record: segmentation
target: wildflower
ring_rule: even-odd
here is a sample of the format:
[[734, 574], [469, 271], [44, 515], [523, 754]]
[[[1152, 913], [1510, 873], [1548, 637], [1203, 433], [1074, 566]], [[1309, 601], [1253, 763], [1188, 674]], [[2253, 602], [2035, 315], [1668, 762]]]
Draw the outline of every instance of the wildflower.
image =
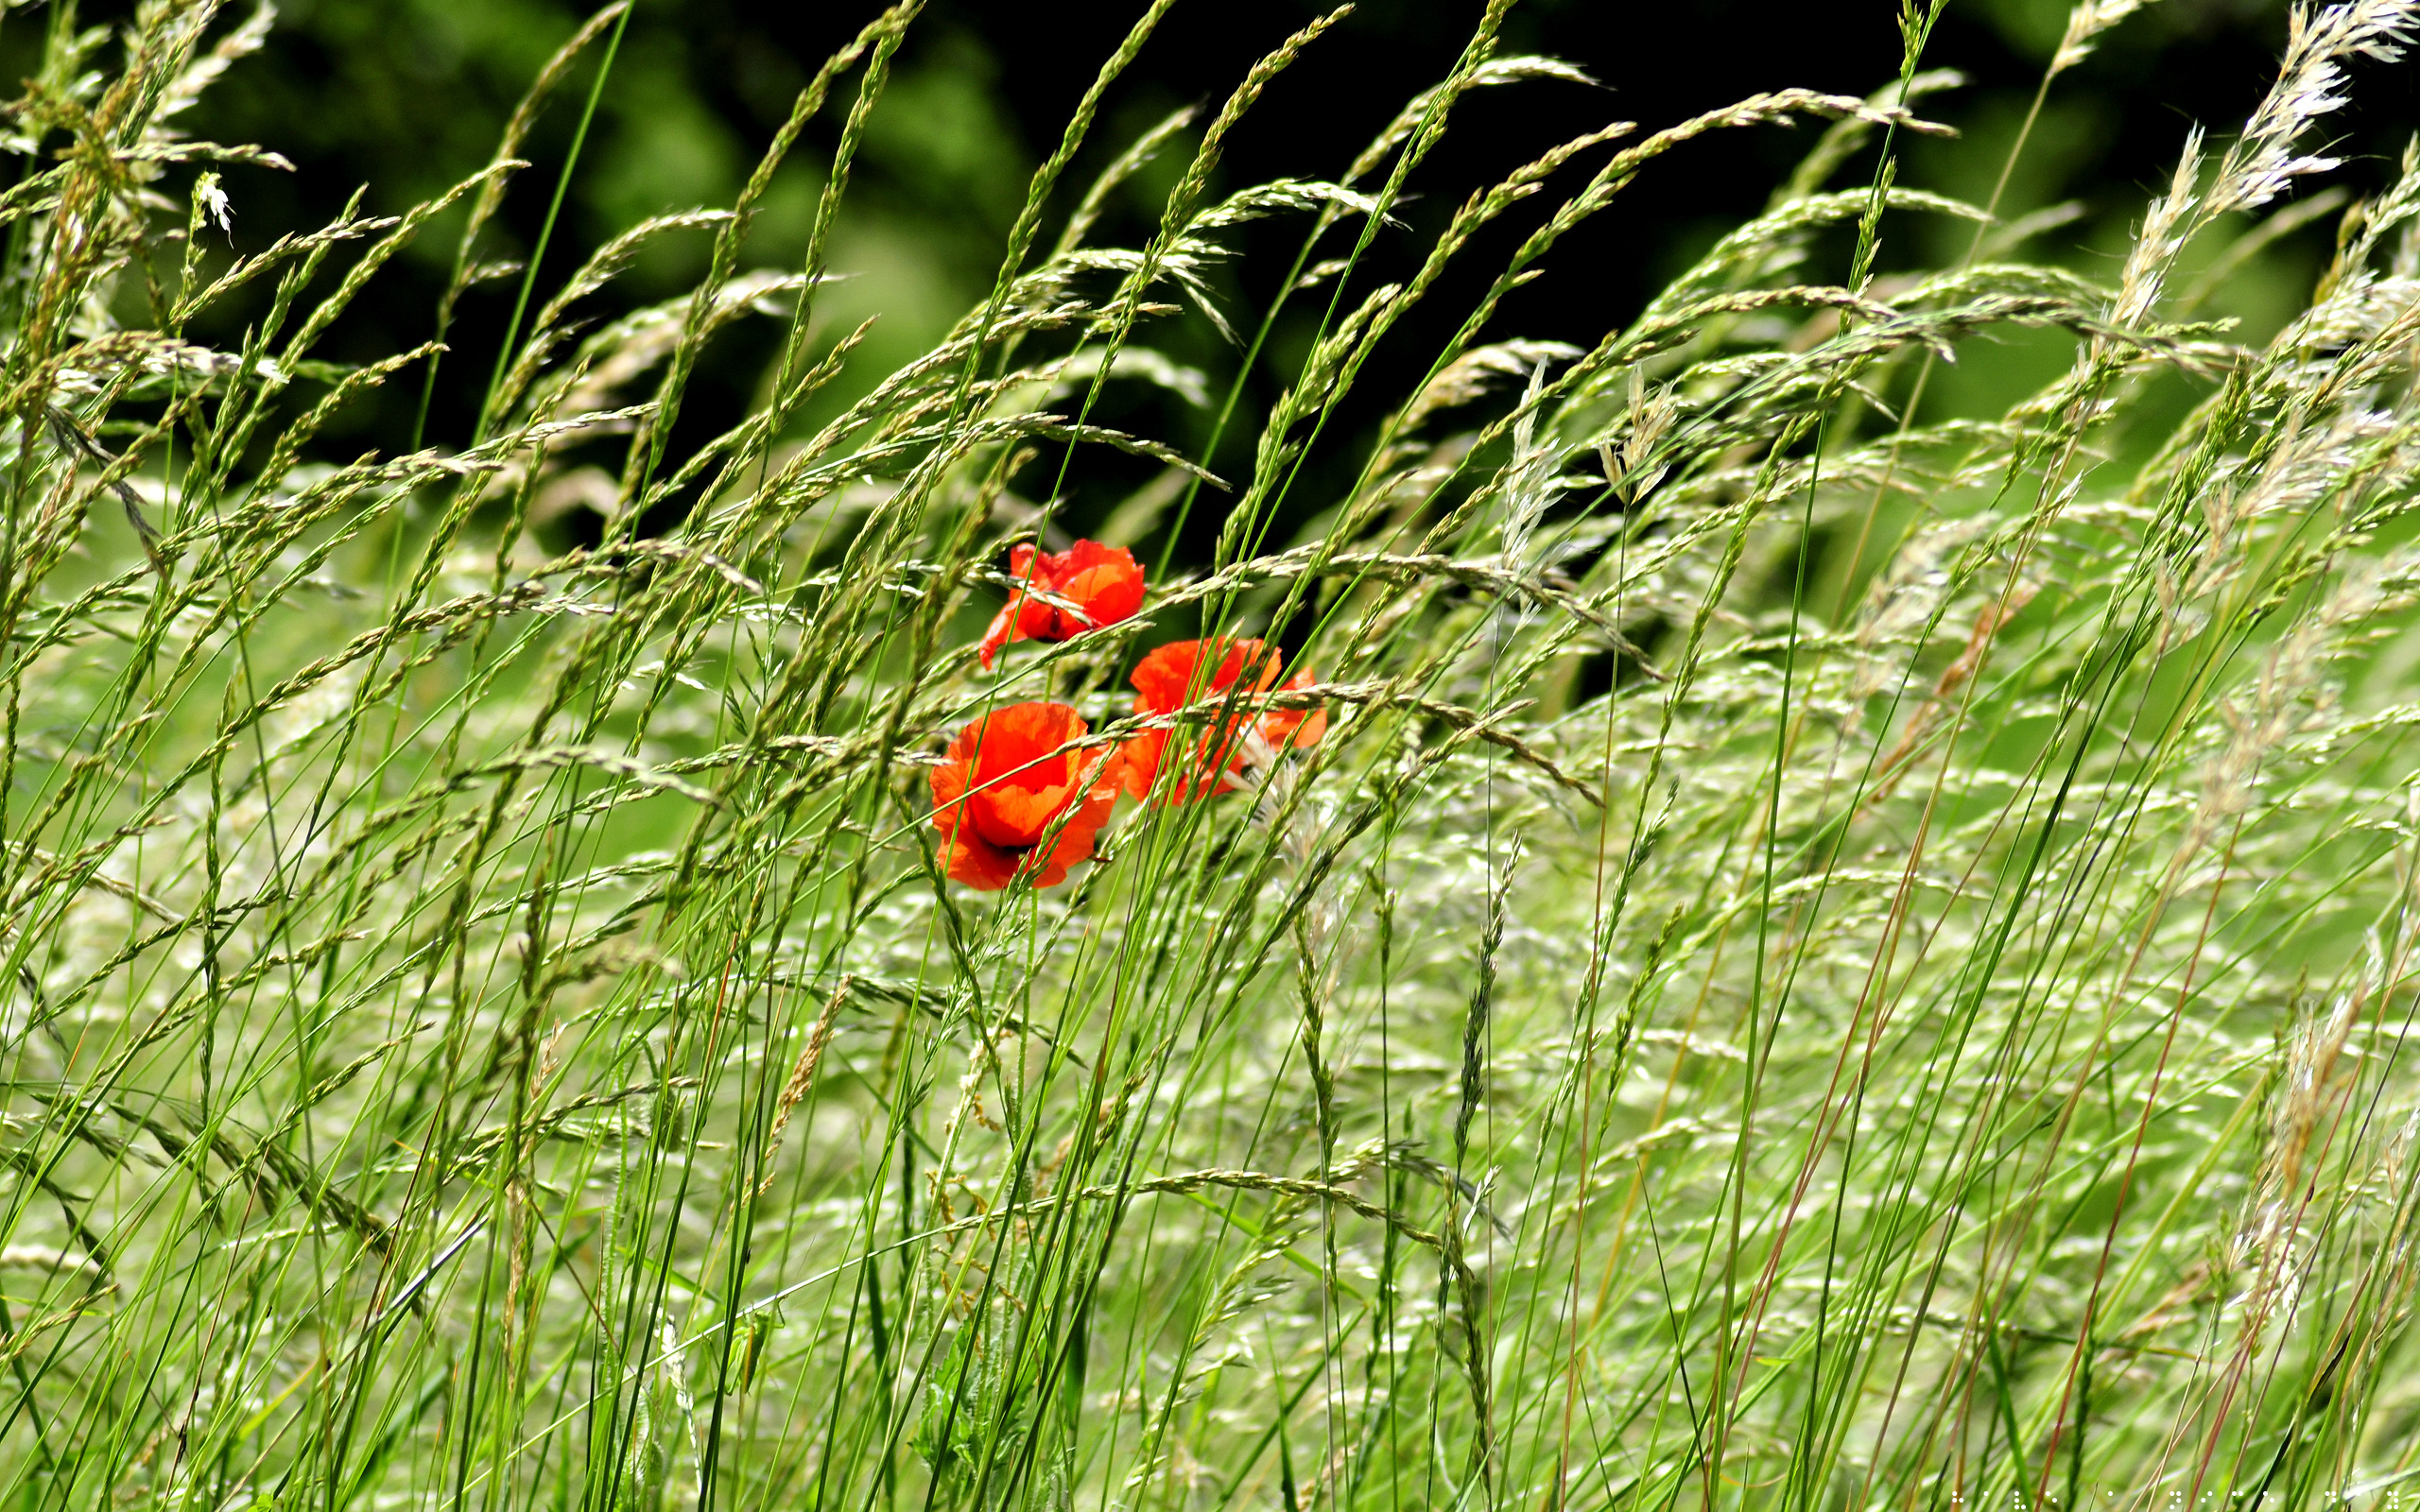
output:
[[[1011, 575], [1019, 584], [989, 627], [980, 646], [980, 661], [988, 670], [998, 649], [1014, 639], [1059, 643], [1084, 631], [1123, 621], [1138, 611], [1144, 593], [1144, 575], [1139, 564], [1128, 549], [1082, 539], [1064, 553], [1040, 553], [1029, 543], [1011, 548]], [[1044, 599], [1041, 593], [1076, 607], [1070, 609]]]
[[[1175, 779], [1170, 795], [1179, 800], [1201, 798], [1236, 788], [1231, 773], [1240, 770], [1251, 751], [1255, 737], [1274, 748], [1313, 746], [1324, 732], [1327, 719], [1323, 711], [1288, 709], [1252, 711], [1268, 691], [1293, 692], [1308, 686], [1312, 677], [1306, 671], [1279, 685], [1280, 653], [1257, 640], [1178, 642], [1156, 648], [1135, 668], [1129, 680], [1138, 690], [1133, 711], [1140, 715], [1167, 715], [1195, 700], [1226, 700], [1242, 680], [1241, 711], [1213, 716], [1214, 730], [1200, 737], [1187, 771]], [[1127, 742], [1123, 749], [1125, 786], [1139, 799], [1150, 793], [1170, 736], [1167, 730], [1147, 730]], [[1205, 672], [1203, 662], [1216, 656], [1215, 666]]]
[[1071, 747], [1089, 729], [1074, 708], [1056, 702], [1028, 702], [1001, 708], [964, 727], [931, 777], [935, 826], [946, 839], [948, 876], [981, 891], [1003, 889], [1023, 870], [1038, 887], [1063, 882], [1070, 867], [1092, 856], [1097, 833], [1109, 815], [1117, 787], [1115, 756]]

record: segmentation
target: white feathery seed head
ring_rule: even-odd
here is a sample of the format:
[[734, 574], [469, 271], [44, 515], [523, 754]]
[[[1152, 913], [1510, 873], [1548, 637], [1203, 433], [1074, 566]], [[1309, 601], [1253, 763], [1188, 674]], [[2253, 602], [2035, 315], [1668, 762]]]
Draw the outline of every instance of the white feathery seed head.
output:
[[2344, 63], [2354, 57], [2387, 62], [2399, 60], [2415, 26], [2420, 26], [2420, 0], [2351, 0], [2312, 12], [2307, 6], [2290, 11], [2289, 40], [2277, 80], [2221, 164], [2207, 208], [2212, 215], [2258, 208], [2284, 193], [2295, 178], [2334, 169], [2342, 160], [2322, 155], [2296, 153], [2296, 144], [2311, 123], [2346, 104]]

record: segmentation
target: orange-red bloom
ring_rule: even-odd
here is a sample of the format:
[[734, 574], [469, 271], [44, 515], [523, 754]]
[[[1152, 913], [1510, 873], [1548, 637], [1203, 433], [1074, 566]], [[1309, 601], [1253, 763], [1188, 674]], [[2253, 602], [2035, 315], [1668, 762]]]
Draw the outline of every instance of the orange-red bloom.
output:
[[[1167, 715], [1191, 702], [1236, 699], [1234, 712], [1207, 715], [1211, 728], [1194, 741], [1184, 770], [1170, 781], [1169, 795], [1178, 799], [1199, 799], [1236, 789], [1232, 775], [1244, 765], [1246, 733], [1255, 731], [1271, 746], [1307, 747], [1320, 740], [1327, 725], [1324, 711], [1266, 708], [1262, 694], [1301, 690], [1313, 680], [1305, 671], [1279, 685], [1280, 653], [1258, 640], [1180, 641], [1156, 648], [1139, 663], [1129, 679], [1138, 692], [1133, 708], [1139, 716]], [[1125, 786], [1139, 799], [1150, 794], [1167, 750], [1168, 730], [1146, 730], [1122, 747]]]
[[[1052, 886], [1064, 880], [1070, 866], [1092, 857], [1096, 833], [1108, 817], [1116, 795], [1115, 756], [1090, 749], [1062, 748], [1088, 733], [1088, 726], [1071, 706], [1053, 702], [1030, 702], [1004, 707], [966, 726], [949, 747], [943, 764], [932, 771], [933, 819], [947, 847], [949, 877], [980, 890], [1003, 889], [1024, 868], [1037, 886]], [[1045, 849], [1045, 837], [1063, 814], [1068, 816]]]
[[[1144, 595], [1144, 572], [1129, 550], [1082, 539], [1064, 553], [1039, 553], [1028, 543], [1011, 548], [1011, 574], [1020, 584], [993, 621], [981, 644], [980, 661], [989, 669], [998, 649], [1014, 639], [1059, 643], [1084, 631], [1123, 621], [1138, 611]], [[1072, 610], [1043, 600], [1024, 584], [1074, 606]]]

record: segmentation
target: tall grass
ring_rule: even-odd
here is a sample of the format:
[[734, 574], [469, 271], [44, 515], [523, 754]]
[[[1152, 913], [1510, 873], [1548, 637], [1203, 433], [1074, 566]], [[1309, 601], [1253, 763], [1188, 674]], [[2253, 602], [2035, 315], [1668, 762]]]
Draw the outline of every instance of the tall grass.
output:
[[[903, 0], [817, 72], [736, 204], [631, 227], [562, 281], [534, 258], [494, 369], [432, 345], [353, 369], [314, 353], [416, 232], [459, 234], [451, 311], [487, 275], [507, 189], [561, 204], [574, 163], [518, 161], [537, 112], [594, 110], [623, 12], [603, 11], [544, 74], [489, 168], [398, 219], [359, 214], [233, 258], [216, 163], [268, 157], [180, 135], [178, 116], [267, 26], [205, 0], [145, 0], [130, 27], [80, 32], [61, 2], [14, 118], [5, 277], [6, 657], [0, 1484], [13, 1507], [975, 1508], [2308, 1506], [2420, 1479], [2411, 1031], [2420, 859], [2411, 660], [2420, 585], [2420, 166], [2347, 213], [2308, 305], [2262, 346], [2195, 312], [2292, 225], [2347, 83], [2420, 27], [2411, 0], [2298, 9], [2277, 83], [2224, 150], [2192, 132], [2108, 285], [2019, 259], [2042, 224], [1901, 183], [1935, 9], [1907, 12], [1899, 80], [1869, 100], [1789, 91], [1654, 129], [1609, 126], [1474, 189], [1425, 167], [1476, 90], [1570, 88], [1572, 65], [1501, 52], [1496, 0], [1456, 63], [1336, 178], [1223, 188], [1221, 146], [1279, 71], [1338, 65], [1311, 27], [1085, 187], [1101, 107], [1168, 5], [1134, 23], [1030, 186], [991, 292], [923, 359], [870, 375], [816, 310], [856, 146], [917, 7]], [[1151, 644], [1221, 633], [1281, 641], [1329, 729], [1309, 749], [1254, 747], [1240, 795], [1118, 807], [1098, 857], [1060, 888], [976, 893], [945, 880], [926, 774], [958, 729], [1006, 702], [1071, 701], [1101, 750], [1138, 730], [1124, 679]], [[1586, 349], [1520, 336], [1498, 312], [1566, 235], [1705, 133], [1828, 121], [1803, 171], [1624, 325]], [[1217, 522], [1215, 560], [1158, 570], [1135, 619], [978, 666], [1010, 542], [1063, 535], [1053, 501], [1101, 447], [1166, 466], [1112, 531], [1164, 558], [1181, 520]], [[1281, 311], [1238, 309], [1232, 371], [1192, 373], [1150, 343], [1197, 309], [1242, 222], [1301, 228], [1285, 296], [1322, 334], [1266, 414], [1238, 400]], [[2013, 327], [2066, 332], [2073, 362], [2003, 415], [1938, 420], [1924, 389]], [[319, 438], [329, 419], [377, 383], [473, 394], [476, 430], [365, 457]], [[753, 266], [747, 232], [777, 165], [810, 125], [838, 141], [804, 263]], [[1244, 470], [1101, 424], [1105, 393], [1167, 383], [1257, 442]], [[786, 331], [741, 423], [700, 443], [674, 422], [735, 321]], [[654, 237], [700, 227], [715, 239], [695, 295], [592, 324], [600, 292]], [[1398, 285], [1362, 266], [1412, 192], [1469, 196]], [[1154, 152], [1184, 165], [1141, 246], [1096, 246], [1102, 207]], [[1904, 223], [1950, 216], [1969, 252], [1928, 273], [1876, 273]], [[2135, 6], [2081, 5], [2044, 92]], [[601, 517], [594, 545], [551, 552], [539, 521], [576, 498]], [[1471, 287], [1443, 347], [1410, 348], [1441, 290]], [[1530, 228], [1500, 267], [1466, 271], [1499, 221]], [[1305, 499], [1308, 463], [1343, 455], [1350, 489]]]

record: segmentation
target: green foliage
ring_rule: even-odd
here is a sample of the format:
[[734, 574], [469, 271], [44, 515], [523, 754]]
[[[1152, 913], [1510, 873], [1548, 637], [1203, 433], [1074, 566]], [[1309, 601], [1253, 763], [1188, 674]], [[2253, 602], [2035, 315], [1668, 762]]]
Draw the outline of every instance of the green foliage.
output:
[[[428, 345], [347, 365], [321, 347], [415, 240], [447, 226], [445, 314], [488, 277], [504, 195], [555, 196], [625, 78], [614, 8], [551, 57], [490, 165], [392, 216], [362, 210], [240, 259], [214, 250], [233, 148], [181, 135], [181, 114], [262, 32], [206, 0], [147, 0], [123, 32], [78, 34], [64, 6], [13, 122], [26, 172], [4, 198], [0, 794], [0, 1488], [21, 1507], [1897, 1507], [2122, 1500], [2316, 1507], [2420, 1475], [2412, 1087], [2420, 644], [2420, 151], [2373, 201], [2300, 198], [2342, 94], [2420, 28], [2410, 0], [2300, 11], [2279, 78], [2223, 152], [2193, 134], [2097, 281], [2029, 261], [2022, 169], [2070, 71], [2135, 6], [2075, 8], [1983, 194], [1920, 187], [1934, 9], [1905, 9], [1899, 80], [1871, 99], [1784, 91], [1683, 122], [1598, 129], [1452, 200], [1400, 283], [1365, 267], [1480, 93], [1569, 88], [1579, 70], [1501, 46], [1505, 4], [1345, 172], [1229, 190], [1216, 171], [1232, 131], [1280, 73], [1340, 65], [1308, 26], [1236, 86], [1085, 187], [1067, 177], [1165, 7], [1145, 11], [1018, 196], [994, 182], [1018, 153], [960, 74], [899, 67], [915, 4], [885, 12], [811, 77], [755, 163], [663, 107], [716, 211], [642, 202], [607, 236], [550, 213], [579, 270], [519, 275], [515, 335], [491, 372]], [[1254, 725], [1228, 796], [1120, 804], [1094, 858], [1059, 888], [953, 885], [930, 782], [952, 734], [1006, 703], [1070, 702], [1098, 751], [1161, 729], [1177, 751], [1236, 717], [1231, 695], [1147, 716], [1125, 690], [1150, 645], [1237, 634], [1277, 643], [1325, 735], [1282, 750]], [[1507, 311], [1643, 171], [1788, 120], [1829, 122], [1805, 169], [1592, 345], [1522, 337]], [[1007, 227], [1008, 255], [915, 351], [885, 355], [828, 276], [850, 230], [858, 161], [929, 162]], [[1153, 581], [1135, 618], [978, 663], [1010, 544], [1063, 536], [1057, 502], [1104, 456], [1150, 479], [1109, 517], [1127, 541], [1214, 521], [1216, 560]], [[390, 381], [465, 394], [476, 434], [369, 456], [325, 438], [345, 406]], [[1244, 470], [1104, 421], [1146, 385], [1256, 438]], [[1298, 236], [1275, 302], [1237, 309], [1208, 274], [1262, 244]], [[1318, 330], [1264, 413], [1237, 398], [1290, 305]], [[695, 380], [754, 351], [736, 425], [681, 424]], [[1101, 246], [1090, 210], [1130, 180], [1160, 207], [1139, 246]], [[2279, 293], [2266, 249], [2334, 224], [2308, 300]], [[697, 286], [596, 313], [683, 237]], [[537, 121], [563, 126], [563, 156], [524, 182]], [[1307, 463], [1343, 455], [1347, 487], [1306, 499]], [[821, 121], [835, 149], [804, 172], [791, 150]]]

